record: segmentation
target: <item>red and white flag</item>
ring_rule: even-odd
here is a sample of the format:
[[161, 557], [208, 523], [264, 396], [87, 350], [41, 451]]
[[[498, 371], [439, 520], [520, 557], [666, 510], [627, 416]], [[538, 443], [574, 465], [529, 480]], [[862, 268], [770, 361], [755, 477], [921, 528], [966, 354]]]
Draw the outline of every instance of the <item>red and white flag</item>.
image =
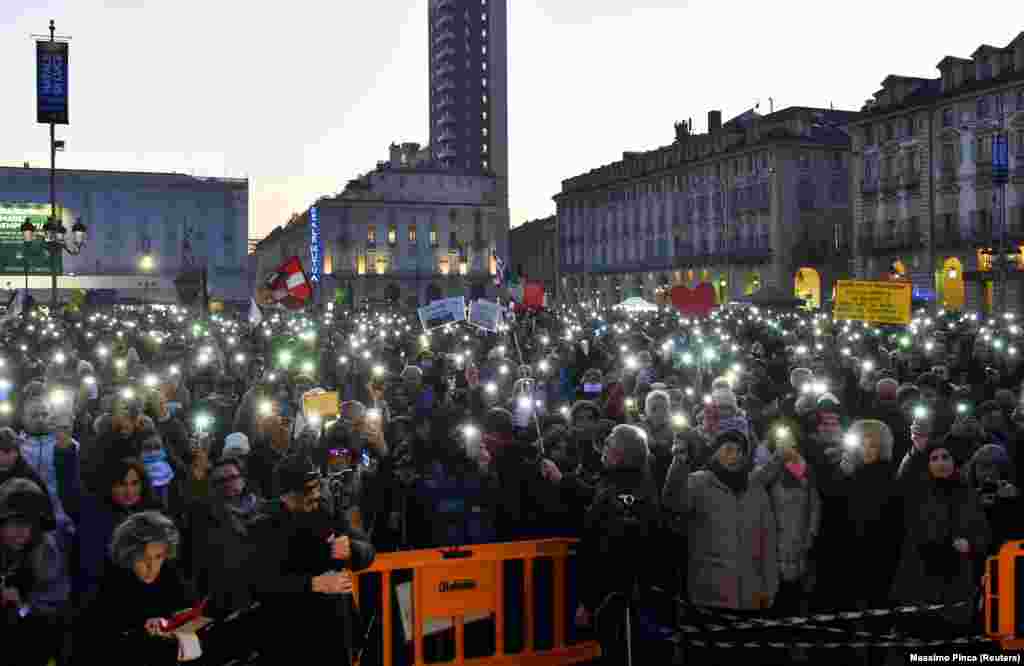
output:
[[289, 298], [303, 302], [312, 296], [312, 287], [302, 267], [301, 261], [298, 256], [292, 256], [266, 278], [265, 285], [271, 292], [271, 299], [277, 303]]

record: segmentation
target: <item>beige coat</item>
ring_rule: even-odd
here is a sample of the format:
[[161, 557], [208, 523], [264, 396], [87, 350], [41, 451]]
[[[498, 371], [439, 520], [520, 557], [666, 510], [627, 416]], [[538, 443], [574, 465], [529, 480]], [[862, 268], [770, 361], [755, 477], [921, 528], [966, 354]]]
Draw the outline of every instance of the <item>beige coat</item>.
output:
[[688, 590], [691, 601], [697, 605], [743, 610], [757, 610], [760, 596], [773, 601], [779, 585], [775, 520], [770, 500], [762, 484], [753, 483], [740, 495], [735, 494], [710, 471], [702, 470], [691, 474], [687, 463], [677, 458], [671, 465], [663, 494], [664, 508], [685, 522], [688, 533]]

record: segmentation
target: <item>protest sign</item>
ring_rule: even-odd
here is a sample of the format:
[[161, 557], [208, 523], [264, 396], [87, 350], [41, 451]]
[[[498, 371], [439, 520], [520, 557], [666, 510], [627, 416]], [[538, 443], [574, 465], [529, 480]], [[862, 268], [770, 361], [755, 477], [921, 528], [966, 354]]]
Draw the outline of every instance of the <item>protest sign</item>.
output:
[[911, 282], [883, 281], [838, 280], [836, 286], [836, 297], [833, 314], [835, 320], [851, 320], [887, 324], [908, 324], [911, 319], [911, 302], [912, 286]]
[[466, 320], [465, 305], [465, 300], [463, 296], [435, 300], [426, 306], [418, 308], [419, 319], [425, 330], [429, 330], [453, 323]]
[[481, 300], [477, 300], [470, 304], [470, 310], [469, 323], [487, 331], [494, 332], [498, 331], [501, 320], [501, 308], [497, 303]]

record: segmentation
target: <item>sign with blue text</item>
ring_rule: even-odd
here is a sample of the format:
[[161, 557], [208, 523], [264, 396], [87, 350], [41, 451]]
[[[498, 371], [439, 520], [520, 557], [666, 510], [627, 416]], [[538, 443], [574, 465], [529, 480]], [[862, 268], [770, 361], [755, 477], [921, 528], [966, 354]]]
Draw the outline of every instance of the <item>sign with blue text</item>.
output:
[[320, 228], [318, 210], [316, 206], [312, 206], [310, 210], [311, 245], [310, 249], [311, 265], [310, 281], [315, 283], [319, 282], [321, 277], [323, 264], [323, 243]]
[[68, 124], [68, 46], [67, 42], [45, 41], [37, 41], [37, 122], [43, 124]]

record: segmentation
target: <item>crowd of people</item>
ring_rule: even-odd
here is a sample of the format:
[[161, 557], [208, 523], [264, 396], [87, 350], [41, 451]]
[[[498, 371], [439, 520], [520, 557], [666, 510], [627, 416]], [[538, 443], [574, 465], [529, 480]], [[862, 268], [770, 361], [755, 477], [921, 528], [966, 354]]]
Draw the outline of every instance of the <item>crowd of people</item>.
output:
[[[657, 604], [651, 589], [696, 607], [774, 616], [928, 603], [945, 605], [917, 628], [939, 636], [976, 629], [984, 560], [1024, 533], [1017, 479], [1024, 429], [1022, 334], [1013, 317], [922, 310], [908, 326], [836, 321], [821, 313], [722, 306], [707, 318], [689, 319], [670, 308], [644, 313], [574, 307], [518, 313], [493, 333], [460, 322], [425, 331], [415, 314], [388, 308], [266, 313], [260, 322], [220, 313], [202, 319], [174, 306], [149, 306], [57, 316], [40, 307], [4, 321], [0, 357], [0, 578], [6, 654], [25, 666], [109, 662], [130, 654], [132, 664], [226, 663], [228, 651], [240, 648], [263, 664], [364, 652], [371, 608], [353, 603], [354, 573], [369, 567], [380, 552], [559, 537], [581, 539], [571, 572], [570, 599], [574, 639], [602, 639], [607, 663], [623, 663], [622, 608]], [[174, 630], [173, 617], [200, 602], [204, 618], [254, 618], [213, 641]], [[877, 663], [880, 657], [851, 652], [827, 656], [834, 663]], [[649, 663], [670, 663], [672, 648], [647, 644]], [[780, 664], [810, 657], [796, 649], [769, 658]], [[443, 657], [449, 636], [441, 631], [428, 648]]]

